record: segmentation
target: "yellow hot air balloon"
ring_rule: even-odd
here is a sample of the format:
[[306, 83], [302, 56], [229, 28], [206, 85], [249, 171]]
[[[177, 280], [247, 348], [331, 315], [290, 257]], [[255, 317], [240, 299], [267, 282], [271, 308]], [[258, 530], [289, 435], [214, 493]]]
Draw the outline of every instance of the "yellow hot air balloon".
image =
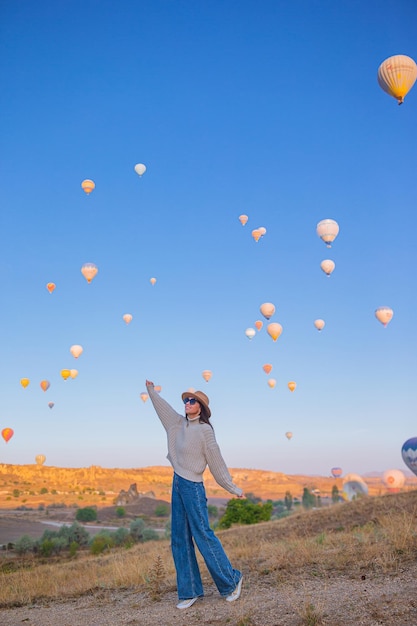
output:
[[248, 216], [244, 214], [243, 214], [239, 216], [239, 220], [243, 226], [247, 223], [248, 219]]
[[146, 168], [147, 169], [145, 165], [141, 163], [139, 163], [134, 166], [134, 167], [135, 172], [140, 176], [138, 177], [142, 177], [142, 175], [146, 172]]
[[263, 326], [263, 322], [259, 320], [256, 320], [254, 326], [255, 324], [256, 329], [259, 331], [261, 330]]
[[63, 379], [66, 380], [70, 377], [71, 374], [70, 369], [62, 369], [60, 373]]
[[42, 454], [38, 454], [37, 456], [36, 454], [35, 460], [37, 464], [37, 465], [41, 466], [45, 463], [46, 457], [46, 456]]
[[388, 307], [384, 306], [380, 307], [375, 311], [375, 315], [378, 320], [382, 323], [385, 328], [391, 320], [392, 318], [394, 313], [392, 309]]
[[324, 320], [320, 319], [316, 319], [314, 322], [314, 325], [318, 331], [320, 331], [324, 328], [325, 324]]
[[281, 325], [278, 323], [269, 323], [267, 327], [267, 332], [275, 342], [278, 339], [281, 334], [283, 329]]
[[384, 91], [397, 100], [399, 105], [403, 103], [404, 98], [413, 86], [417, 78], [417, 65], [411, 57], [404, 55], [394, 55], [382, 62], [378, 69], [377, 79], [380, 86]]
[[326, 259], [321, 262], [320, 266], [323, 272], [328, 276], [333, 272], [335, 268], [335, 264], [332, 260]]
[[150, 282], [152, 285], [156, 285], [155, 284], [157, 281], [157, 279], [153, 277], [151, 279], [150, 277]]
[[23, 388], [27, 388], [28, 384], [29, 386], [30, 380], [27, 378], [23, 378], [20, 380], [20, 384], [21, 384]]
[[202, 372], [202, 376], [207, 383], [210, 380], [212, 376], [212, 372], [209, 370], [205, 370]]
[[88, 283], [92, 283], [91, 282], [98, 272], [98, 270], [97, 266], [93, 263], [86, 263], [81, 267], [81, 272], [86, 279]]
[[70, 348], [70, 352], [74, 358], [78, 358], [82, 353], [83, 351], [83, 347], [80, 345], [72, 345]]
[[56, 286], [55, 283], [51, 282], [49, 282], [45, 285], [50, 294], [51, 293], [55, 290]]
[[76, 369], [70, 369], [70, 375], [71, 379], [75, 379], [78, 375], [78, 370]]
[[272, 371], [273, 366], [270, 364], [265, 364], [262, 366], [265, 373], [268, 374]]
[[335, 220], [331, 219], [324, 219], [317, 224], [316, 231], [318, 235], [326, 244], [326, 246], [330, 248], [331, 244], [339, 233], [339, 225]]
[[266, 302], [267, 303], [263, 303], [260, 307], [260, 311], [265, 318], [269, 320], [275, 312], [275, 307], [272, 303]]
[[291, 431], [290, 433], [289, 431], [285, 433], [285, 435], [289, 441], [291, 439], [293, 435]]
[[81, 186], [85, 193], [88, 195], [93, 191], [95, 187], [95, 182], [90, 179], [86, 179], [82, 181]]
[[140, 395], [141, 398], [144, 403], [148, 400], [149, 396], [146, 392], [142, 392]]
[[40, 383], [40, 386], [45, 393], [50, 386], [50, 385], [49, 381], [46, 380], [42, 380]]
[[1, 431], [1, 434], [6, 443], [13, 437], [14, 433], [13, 429], [9, 427], [5, 428]]
[[126, 324], [128, 324], [132, 321], [133, 317], [131, 314], [124, 314], [123, 316], [123, 320], [124, 320]]
[[256, 333], [255, 329], [251, 328], [247, 328], [245, 332], [246, 336], [250, 339], [252, 339], [256, 334]]
[[289, 389], [292, 393], [295, 390], [296, 386], [296, 382], [292, 381], [290, 381], [287, 386], [288, 386]]
[[271, 378], [272, 379], [268, 379], [267, 383], [270, 388], [274, 388], [276, 385], [276, 380]]
[[258, 242], [262, 235], [260, 230], [258, 229], [254, 229], [251, 234], [256, 243], [257, 242]]

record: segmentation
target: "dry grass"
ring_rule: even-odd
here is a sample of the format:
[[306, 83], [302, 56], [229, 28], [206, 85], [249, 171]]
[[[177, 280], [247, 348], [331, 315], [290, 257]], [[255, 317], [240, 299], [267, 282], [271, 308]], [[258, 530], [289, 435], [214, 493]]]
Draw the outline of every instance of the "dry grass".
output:
[[[264, 594], [271, 604], [277, 596], [292, 610], [292, 621], [269, 623], [311, 626], [349, 624], [396, 624], [400, 626], [417, 622], [411, 620], [385, 621], [389, 610], [365, 595], [361, 600], [374, 621], [332, 621], [328, 597], [330, 586], [360, 581], [392, 582], [415, 563], [417, 552], [417, 491], [365, 499], [308, 512], [299, 512], [286, 519], [250, 526], [241, 526], [219, 533], [231, 561], [245, 573], [246, 587]], [[0, 608], [22, 606], [41, 601], [80, 597], [96, 593], [129, 590], [146, 595], [153, 603], [175, 593], [175, 574], [168, 540], [133, 546], [130, 550], [119, 550], [97, 557], [80, 554], [77, 559], [39, 564], [35, 559], [22, 561], [20, 570], [0, 574]], [[202, 624], [228, 623], [232, 626], [258, 626], [258, 612], [250, 610], [242, 604], [233, 608], [233, 615], [228, 622], [198, 620]], [[387, 599], [390, 611], [401, 616], [402, 607]], [[201, 610], [196, 602], [195, 611]], [[206, 573], [205, 582], [210, 579]]]

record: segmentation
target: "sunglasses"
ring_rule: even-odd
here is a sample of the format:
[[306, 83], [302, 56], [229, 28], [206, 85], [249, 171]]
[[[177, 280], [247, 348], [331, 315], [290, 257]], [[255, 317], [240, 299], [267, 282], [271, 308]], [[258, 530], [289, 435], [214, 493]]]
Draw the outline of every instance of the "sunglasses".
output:
[[198, 401], [194, 398], [189, 398], [187, 397], [183, 399], [184, 404], [190, 403], [188, 404], [193, 405]]

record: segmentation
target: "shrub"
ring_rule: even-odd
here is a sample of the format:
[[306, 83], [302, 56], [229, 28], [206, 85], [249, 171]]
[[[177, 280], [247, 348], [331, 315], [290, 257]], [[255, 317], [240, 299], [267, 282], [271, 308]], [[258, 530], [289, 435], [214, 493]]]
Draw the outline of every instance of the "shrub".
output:
[[44, 539], [39, 545], [39, 549], [42, 555], [47, 557], [53, 554], [58, 554], [63, 551], [67, 547], [67, 543], [64, 537], [54, 537], [49, 539]]
[[89, 507], [85, 507], [77, 510], [76, 516], [76, 520], [86, 522], [93, 521], [97, 520], [97, 511], [95, 508]]
[[29, 536], [25, 534], [21, 537], [15, 542], [14, 547], [17, 553], [21, 555], [33, 551], [35, 545], [35, 541]]
[[48, 489], [46, 487], [42, 487], [40, 490], [40, 492], [39, 492], [41, 495], [46, 494], [48, 493]]
[[130, 534], [134, 541], [137, 542], [143, 541], [143, 533], [145, 526], [145, 524], [143, 520], [139, 518], [137, 518], [131, 522], [130, 527]]
[[121, 527], [116, 530], [116, 531], [112, 533], [112, 536], [114, 543], [115, 546], [120, 546], [124, 545], [127, 546], [132, 543], [128, 529]]
[[159, 540], [159, 536], [158, 532], [151, 528], [144, 528], [143, 532], [142, 533], [142, 541], [144, 542], [151, 541], [155, 541]]
[[116, 508], [116, 516], [119, 518], [125, 517], [126, 513], [126, 509], [124, 507], [120, 506]]
[[158, 504], [155, 508], [155, 516], [160, 517], [166, 517], [170, 514], [170, 509], [168, 505], [166, 504], [160, 503], [162, 504]]
[[101, 554], [104, 550], [108, 550], [114, 546], [114, 542], [112, 537], [110, 533], [103, 531], [98, 534], [91, 540], [90, 545], [90, 550], [92, 554], [96, 555]]
[[229, 528], [233, 523], [248, 524], [254, 524], [263, 521], [269, 521], [271, 518], [273, 506], [271, 501], [264, 504], [256, 504], [246, 499], [233, 499], [228, 501], [225, 513], [219, 521], [219, 528]]

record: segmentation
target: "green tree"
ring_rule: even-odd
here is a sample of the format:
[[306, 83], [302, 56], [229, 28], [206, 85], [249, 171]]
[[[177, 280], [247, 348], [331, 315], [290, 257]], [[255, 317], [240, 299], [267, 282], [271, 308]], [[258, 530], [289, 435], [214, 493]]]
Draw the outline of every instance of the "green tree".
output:
[[159, 503], [155, 508], [154, 514], [158, 517], [168, 517], [170, 512], [170, 508], [167, 504]]
[[120, 518], [125, 517], [126, 513], [126, 509], [122, 506], [120, 506], [116, 508], [116, 516]]
[[76, 516], [76, 520], [78, 521], [85, 522], [93, 521], [97, 520], [97, 511], [95, 508], [91, 507], [85, 507], [77, 510]]
[[286, 491], [284, 501], [286, 509], [289, 511], [293, 508], [293, 498], [291, 493], [289, 492], [291, 491]]
[[309, 509], [314, 507], [316, 503], [316, 499], [314, 495], [314, 494], [311, 493], [309, 489], [305, 487], [303, 491], [302, 500], [302, 505], [305, 509]]
[[332, 487], [331, 499], [332, 497], [332, 502], [335, 503], [339, 502], [340, 498], [340, 496], [338, 488], [336, 484]]
[[230, 528], [231, 525], [235, 523], [240, 524], [254, 524], [263, 521], [269, 521], [271, 518], [273, 507], [272, 502], [268, 502], [264, 504], [256, 504], [246, 499], [232, 499], [227, 502], [226, 511], [219, 521], [219, 528]]
[[33, 550], [34, 546], [35, 546], [35, 542], [31, 537], [27, 535], [24, 535], [21, 537], [15, 542], [14, 547], [16, 552], [20, 555], [25, 554]]

